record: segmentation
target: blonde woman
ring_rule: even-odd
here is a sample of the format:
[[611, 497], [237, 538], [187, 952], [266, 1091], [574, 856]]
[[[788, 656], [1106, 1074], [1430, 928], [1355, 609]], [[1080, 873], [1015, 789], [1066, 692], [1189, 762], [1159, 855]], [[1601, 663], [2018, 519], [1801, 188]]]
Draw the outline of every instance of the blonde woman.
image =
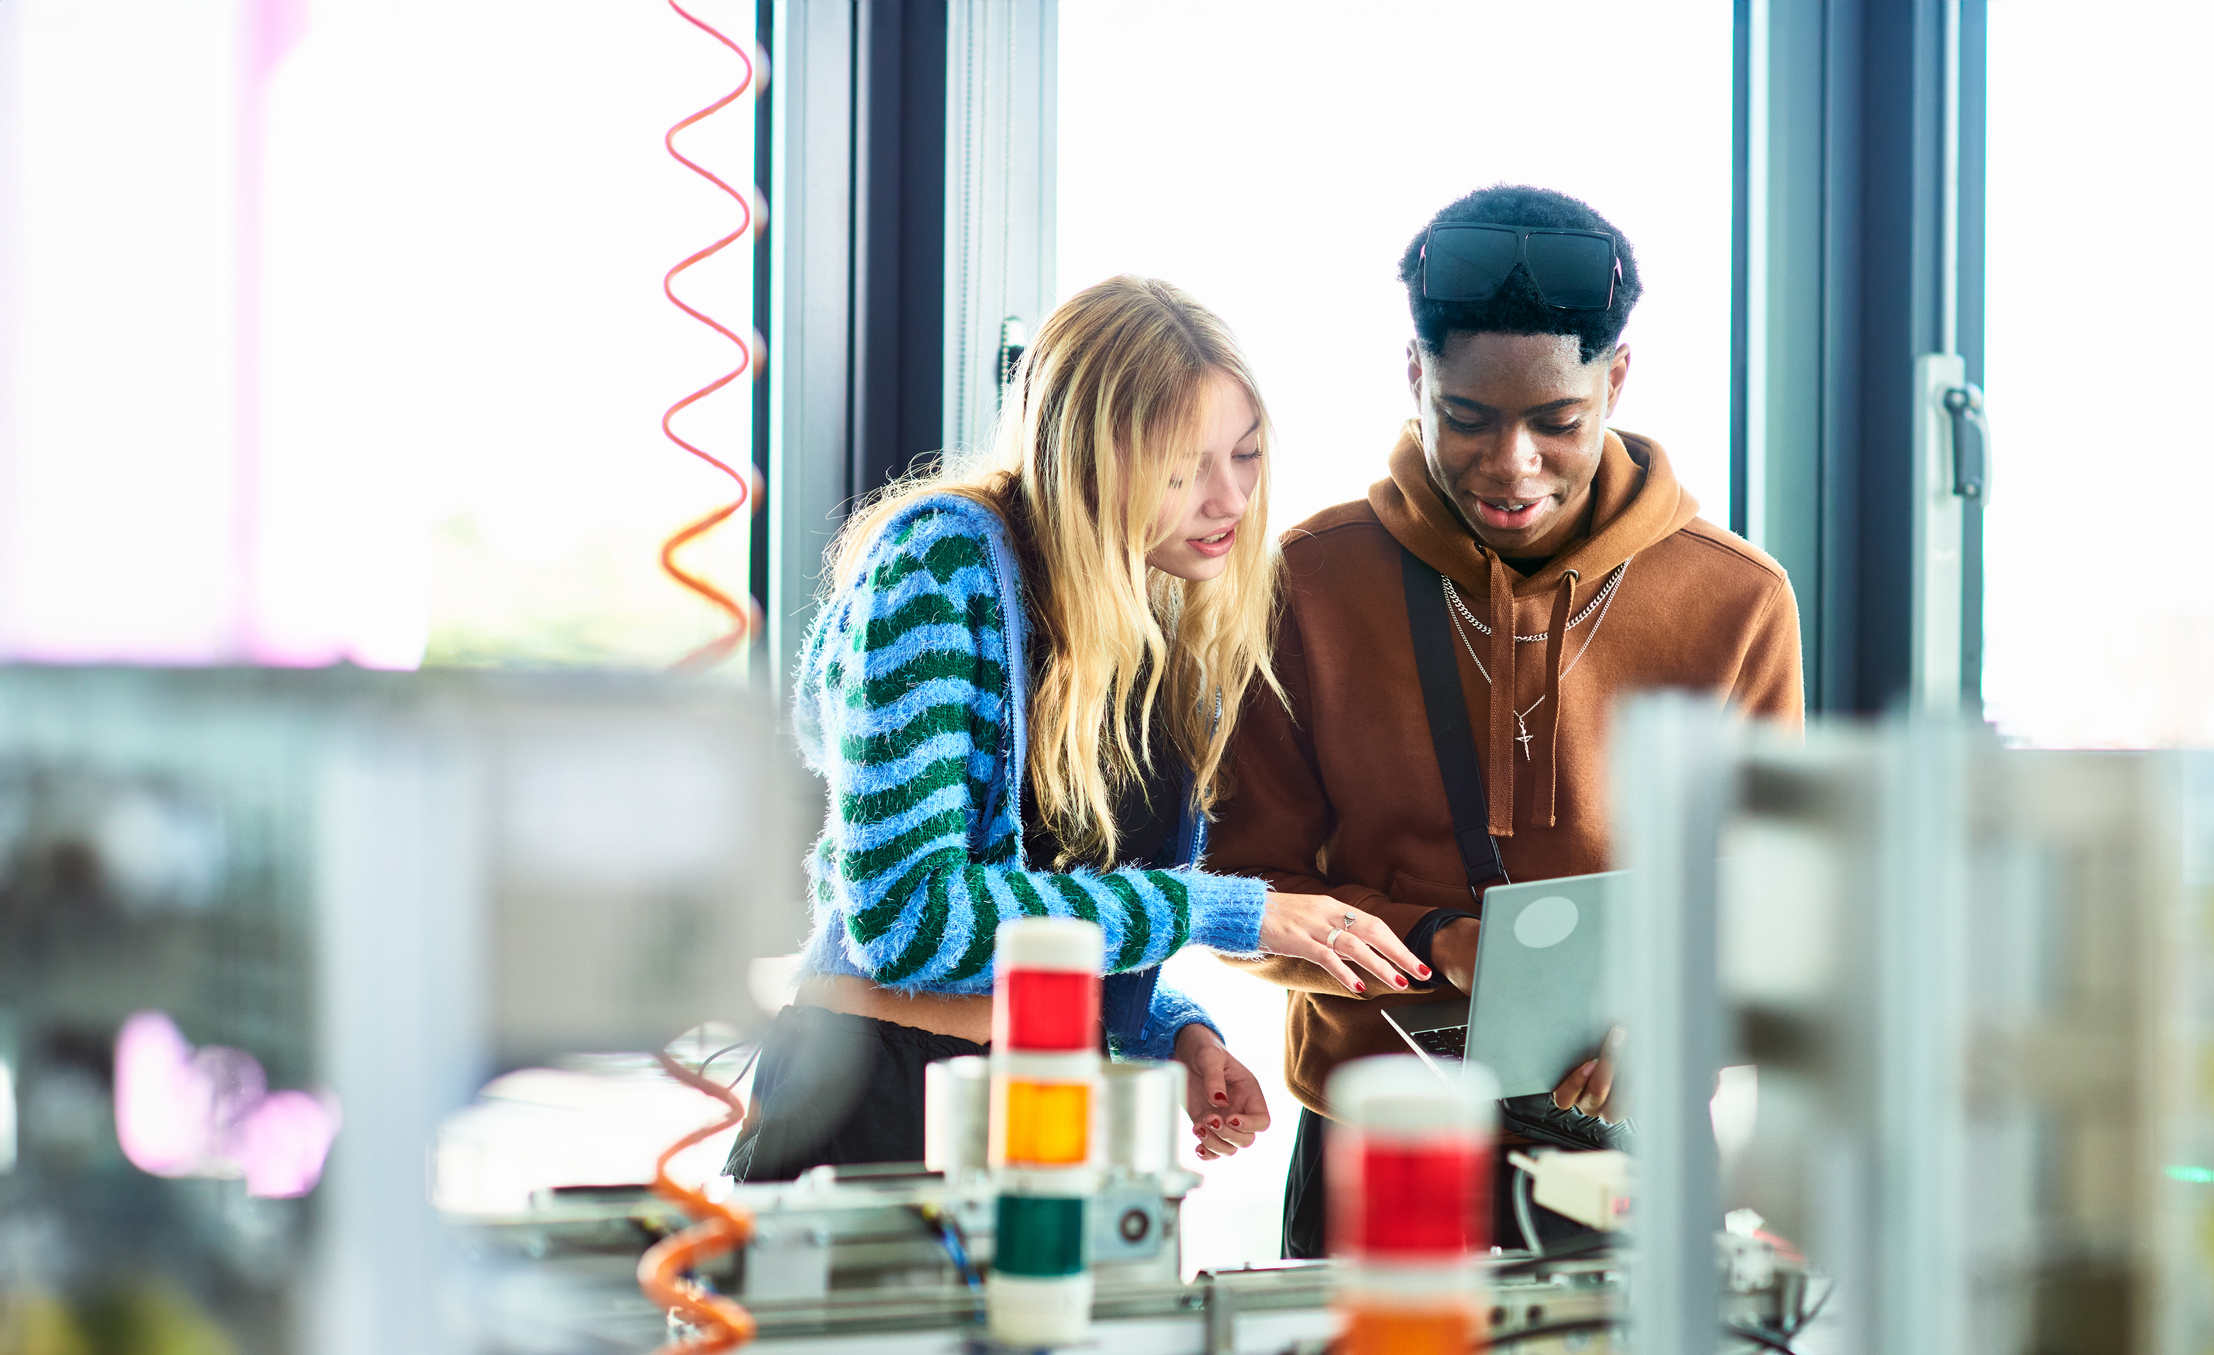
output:
[[1095, 919], [1107, 940], [1101, 1040], [1117, 1056], [1178, 1059], [1187, 1068], [1187, 1104], [1202, 1157], [1233, 1153], [1269, 1123], [1263, 1095], [1202, 1010], [1158, 980], [1158, 964], [1185, 945], [1307, 958], [1359, 992], [1371, 981], [1402, 988], [1430, 974], [1383, 924], [1328, 897], [1272, 894], [1261, 880], [1209, 874], [1199, 867], [1230, 728], [1250, 691], [1280, 699], [1268, 658], [1279, 559], [1266, 530], [1265, 415], [1251, 374], [1221, 321], [1172, 285], [1126, 275], [1084, 290], [1049, 316], [1020, 366], [993, 450], [888, 490], [856, 514], [834, 549], [822, 607], [802, 653], [796, 716], [809, 761], [829, 782], [829, 820], [812, 858], [815, 926], [804, 952], [799, 1002], [781, 1013], [759, 1055], [752, 1114], [729, 1163], [741, 1180], [782, 1180], [817, 1164], [920, 1160], [923, 1066], [933, 1059], [984, 1052], [990, 1036], [994, 930], [1003, 919], [1032, 913]]

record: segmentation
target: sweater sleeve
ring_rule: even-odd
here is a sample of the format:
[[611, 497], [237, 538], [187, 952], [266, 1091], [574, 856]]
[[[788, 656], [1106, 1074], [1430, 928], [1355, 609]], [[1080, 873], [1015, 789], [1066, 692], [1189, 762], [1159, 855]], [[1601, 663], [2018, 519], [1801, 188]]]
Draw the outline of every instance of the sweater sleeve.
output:
[[846, 952], [858, 969], [883, 985], [959, 992], [989, 989], [995, 928], [1004, 918], [1061, 914], [1096, 921], [1104, 930], [1109, 973], [1156, 965], [1191, 941], [1233, 954], [1256, 952], [1266, 885], [1191, 869], [1048, 872], [1027, 869], [1021, 860], [1020, 787], [1012, 774], [1016, 711], [1012, 712], [1007, 631], [999, 579], [983, 529], [957, 512], [923, 512], [887, 533], [838, 607], [816, 674], [823, 768], [830, 787], [831, 819], [817, 859], [818, 882], [842, 917]]
[[1175, 1039], [1185, 1026], [1193, 1024], [1201, 1025], [1214, 1032], [1218, 1038], [1224, 1038], [1219, 1027], [1198, 1003], [1179, 990], [1161, 982], [1155, 987], [1149, 1009], [1147, 1021], [1137, 1046], [1123, 1051], [1129, 1057], [1160, 1060], [1173, 1059]]

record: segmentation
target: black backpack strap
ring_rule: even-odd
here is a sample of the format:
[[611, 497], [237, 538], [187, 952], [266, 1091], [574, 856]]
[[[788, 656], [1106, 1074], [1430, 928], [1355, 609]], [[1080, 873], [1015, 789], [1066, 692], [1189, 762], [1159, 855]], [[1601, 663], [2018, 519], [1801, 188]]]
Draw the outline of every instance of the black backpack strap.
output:
[[1440, 573], [1402, 547], [1403, 584], [1414, 653], [1434, 749], [1454, 825], [1456, 841], [1479, 917], [1485, 888], [1508, 880], [1497, 844], [1488, 832], [1488, 805], [1454, 650], [1451, 623]]

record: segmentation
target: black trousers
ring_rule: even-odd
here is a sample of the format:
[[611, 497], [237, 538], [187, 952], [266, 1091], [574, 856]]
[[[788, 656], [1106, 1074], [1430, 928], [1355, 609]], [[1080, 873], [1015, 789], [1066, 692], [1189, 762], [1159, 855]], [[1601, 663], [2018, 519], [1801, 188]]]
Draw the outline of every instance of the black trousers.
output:
[[723, 1170], [740, 1181], [789, 1181], [814, 1166], [921, 1161], [924, 1154], [924, 1068], [935, 1060], [989, 1052], [986, 1045], [879, 1020], [797, 1005], [784, 1007], [765, 1036], [755, 1067], [751, 1112]]
[[[1299, 1119], [1285, 1195], [1282, 1252], [1285, 1259], [1317, 1259], [1328, 1255], [1324, 1165], [1328, 1120], [1303, 1106]], [[1491, 1243], [1517, 1249], [1525, 1246], [1512, 1206], [1513, 1168], [1503, 1148], [1494, 1155], [1491, 1201]], [[1531, 1213], [1540, 1242], [1547, 1248], [1592, 1232], [1579, 1223], [1533, 1203]]]

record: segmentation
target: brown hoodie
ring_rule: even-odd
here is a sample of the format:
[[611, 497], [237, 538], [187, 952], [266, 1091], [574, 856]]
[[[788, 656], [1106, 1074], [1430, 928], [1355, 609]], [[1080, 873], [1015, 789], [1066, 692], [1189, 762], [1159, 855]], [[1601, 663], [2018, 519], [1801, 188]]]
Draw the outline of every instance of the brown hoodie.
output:
[[[1649, 688], [1706, 689], [1753, 716], [1799, 724], [1803, 717], [1797, 608], [1783, 569], [1745, 541], [1700, 519], [1657, 443], [1610, 431], [1593, 484], [1592, 530], [1533, 577], [1522, 579], [1473, 538], [1428, 480], [1417, 425], [1408, 424], [1389, 456], [1389, 474], [1362, 501], [1328, 508], [1285, 535], [1285, 607], [1275, 657], [1291, 710], [1264, 693], [1250, 702], [1231, 745], [1234, 791], [1210, 837], [1209, 871], [1267, 877], [1278, 891], [1328, 894], [1381, 918], [1402, 937], [1433, 908], [1472, 908], [1416, 675], [1401, 574], [1401, 545], [1447, 576], [1491, 636], [1460, 624], [1497, 684], [1486, 682], [1464, 648], [1456, 651], [1493, 821], [1509, 877], [1520, 882], [1608, 869], [1607, 721], [1619, 695]], [[1308, 961], [1271, 957], [1242, 964], [1291, 992], [1285, 1070], [1292, 1092], [1320, 1112], [1326, 1075], [1343, 1059], [1406, 1049], [1378, 1009], [1388, 1003], [1437, 1001], [1438, 992], [1356, 998]], [[1613, 571], [1628, 562], [1611, 599], [1586, 614]]]

